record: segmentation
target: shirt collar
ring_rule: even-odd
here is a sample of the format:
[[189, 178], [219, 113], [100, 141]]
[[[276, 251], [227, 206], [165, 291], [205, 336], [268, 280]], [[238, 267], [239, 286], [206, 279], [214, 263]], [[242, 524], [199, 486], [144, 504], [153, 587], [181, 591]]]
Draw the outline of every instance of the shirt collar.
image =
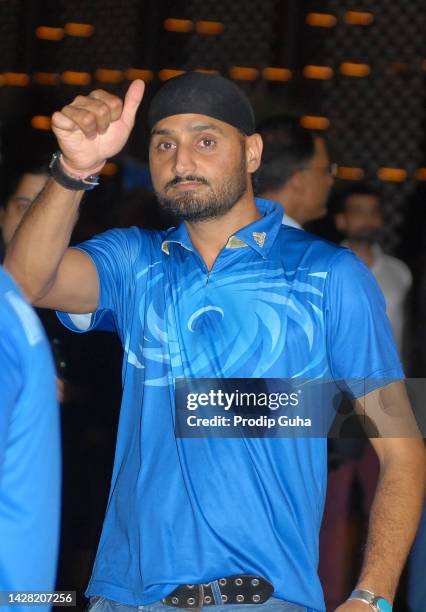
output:
[[380, 258], [384, 253], [383, 254], [383, 250], [379, 243], [374, 243], [372, 246], [372, 250], [373, 254], [376, 259]]
[[284, 213], [282, 219], [282, 224], [295, 228], [299, 229], [303, 229], [300, 223], [299, 223], [294, 219], [288, 215], [289, 214]]
[[[382, 248], [379, 243], [376, 242], [371, 245], [371, 251], [373, 255], [374, 259], [379, 259], [384, 253]], [[345, 248], [350, 248], [349, 245], [349, 241], [346, 239], [341, 242], [341, 245], [347, 247]]]
[[[250, 224], [242, 228], [229, 237], [224, 249], [234, 249], [248, 247], [253, 249], [265, 258], [267, 257], [271, 248], [280, 229], [282, 220], [282, 207], [278, 204], [274, 202], [256, 197], [256, 204], [258, 209], [262, 216]], [[170, 254], [169, 247], [169, 243], [176, 243], [189, 250], [193, 251], [195, 250], [187, 230], [185, 223], [182, 224], [176, 228], [172, 227], [167, 231], [161, 247], [166, 254]]]
[[183, 223], [177, 227], [172, 227], [166, 231], [165, 237], [161, 245], [161, 249], [168, 255], [170, 254], [169, 250], [169, 246], [172, 242], [180, 245], [190, 251], [195, 251], [188, 233], [185, 223]]

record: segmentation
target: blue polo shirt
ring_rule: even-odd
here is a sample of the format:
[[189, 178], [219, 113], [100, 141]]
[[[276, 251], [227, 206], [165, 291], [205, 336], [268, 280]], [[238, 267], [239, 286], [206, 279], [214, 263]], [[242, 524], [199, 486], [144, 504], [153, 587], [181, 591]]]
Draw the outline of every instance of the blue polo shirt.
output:
[[324, 610], [323, 594], [317, 574], [319, 532], [326, 485], [326, 438], [177, 438], [174, 432], [174, 381], [179, 378], [280, 378], [377, 379], [376, 386], [403, 375], [386, 315], [383, 297], [368, 269], [348, 250], [282, 224], [282, 207], [266, 200], [256, 200], [262, 217], [231, 236], [209, 272], [192, 244], [185, 225], [163, 232], [135, 228], [108, 231], [78, 247], [91, 257], [99, 273], [100, 304], [86, 326], [82, 316], [59, 315], [66, 324], [77, 331], [96, 327], [105, 313], [112, 312], [124, 347], [123, 395], [113, 475], [107, 511], [88, 595], [101, 595], [129, 605], [148, 604], [168, 595], [179, 583], [205, 583], [222, 576], [247, 573], [263, 575], [275, 585], [275, 596], [317, 611]]
[[[60, 505], [60, 432], [54, 367], [48, 343], [41, 325], [35, 313], [25, 300], [10, 276], [0, 266], [0, 591], [53, 591], [55, 584], [59, 533]], [[29, 610], [34, 608], [23, 605], [18, 609]], [[51, 606], [42, 606], [39, 610], [48, 610]], [[6, 606], [5, 610], [13, 610], [17, 608]]]

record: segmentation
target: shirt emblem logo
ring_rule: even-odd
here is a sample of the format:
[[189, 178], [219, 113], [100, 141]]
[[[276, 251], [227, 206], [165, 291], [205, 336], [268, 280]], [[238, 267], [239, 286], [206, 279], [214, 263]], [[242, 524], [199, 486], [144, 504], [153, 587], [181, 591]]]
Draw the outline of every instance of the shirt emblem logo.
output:
[[253, 232], [252, 234], [253, 238], [257, 244], [258, 246], [263, 247], [266, 239], [266, 233], [264, 232]]

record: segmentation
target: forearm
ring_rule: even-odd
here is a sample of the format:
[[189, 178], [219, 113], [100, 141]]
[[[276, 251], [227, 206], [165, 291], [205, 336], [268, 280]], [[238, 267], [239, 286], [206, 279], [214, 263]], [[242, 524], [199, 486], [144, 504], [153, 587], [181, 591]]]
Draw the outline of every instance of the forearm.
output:
[[425, 495], [425, 453], [423, 441], [411, 439], [405, 442], [412, 445], [412, 452], [382, 462], [379, 481], [370, 517], [368, 536], [362, 572], [356, 588], [366, 589], [393, 601], [400, 576], [418, 527]]
[[58, 267], [69, 244], [72, 232], [78, 218], [78, 209], [84, 192], [65, 189], [51, 178], [42, 192], [34, 202], [26, 214], [18, 228], [7, 250], [4, 265], [14, 277], [29, 300], [33, 302], [43, 296], [53, 284]]

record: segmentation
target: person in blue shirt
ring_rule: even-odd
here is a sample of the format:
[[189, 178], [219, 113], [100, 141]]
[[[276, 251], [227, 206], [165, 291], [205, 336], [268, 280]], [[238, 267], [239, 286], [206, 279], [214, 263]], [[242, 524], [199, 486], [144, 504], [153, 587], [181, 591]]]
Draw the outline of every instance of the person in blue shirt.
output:
[[[0, 266], [0, 594], [2, 609], [13, 610], [16, 605], [25, 610], [33, 609], [22, 600], [10, 600], [14, 592], [31, 591], [54, 592], [55, 585], [59, 532], [60, 506], [60, 433], [54, 367], [48, 343], [41, 325], [34, 311], [27, 303], [11, 277]], [[49, 610], [52, 606], [44, 605], [40, 609]]]
[[[201, 385], [203, 380], [238, 381], [299, 379], [330, 380], [335, 390], [343, 386], [371, 416], [381, 406], [404, 404], [402, 372], [386, 315], [383, 298], [367, 268], [349, 251], [282, 224], [282, 208], [274, 202], [254, 198], [251, 177], [261, 163], [262, 139], [254, 130], [254, 115], [248, 100], [235, 84], [219, 76], [190, 73], [168, 81], [154, 98], [149, 113], [151, 171], [154, 189], [162, 206], [180, 216], [183, 225], [163, 232], [130, 229], [110, 230], [70, 250], [67, 246], [84, 191], [94, 187], [105, 160], [125, 146], [143, 95], [143, 82], [132, 82], [124, 101], [99, 89], [54, 113], [51, 121], [61, 149], [51, 164], [52, 178], [21, 224], [8, 250], [6, 264], [35, 305], [57, 309], [64, 322], [79, 333], [98, 326], [104, 315], [112, 313], [124, 348], [123, 393], [115, 461], [106, 518], [87, 595], [92, 598], [91, 610], [201, 608], [203, 606], [252, 609], [254, 605], [296, 612], [325, 610], [317, 573], [318, 541], [326, 483], [326, 428], [333, 416], [332, 402], [312, 401], [311, 412], [324, 426], [321, 434], [283, 437], [275, 434], [253, 436], [177, 435], [179, 417], [176, 401], [183, 379]], [[339, 606], [339, 612], [362, 612], [367, 607], [388, 611], [419, 520], [425, 480], [423, 443], [419, 439], [380, 437], [373, 442], [381, 464], [381, 478], [374, 505], [363, 570], [352, 597]], [[265, 601], [255, 590], [272, 583], [273, 596]]]

